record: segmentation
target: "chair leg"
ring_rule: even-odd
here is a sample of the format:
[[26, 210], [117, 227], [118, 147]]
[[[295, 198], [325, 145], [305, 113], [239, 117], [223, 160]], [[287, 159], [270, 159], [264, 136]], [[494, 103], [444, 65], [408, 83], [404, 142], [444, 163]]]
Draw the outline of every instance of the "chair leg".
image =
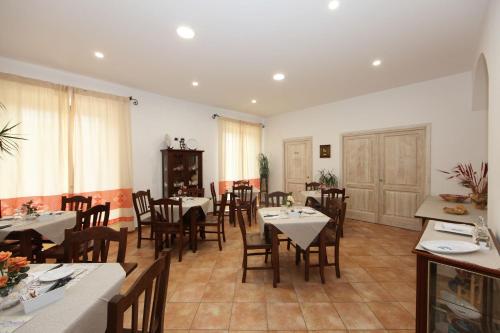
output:
[[219, 250], [222, 251], [221, 233], [220, 226], [221, 225], [217, 225], [217, 232], [218, 242]]
[[150, 226], [150, 239], [152, 240], [154, 239], [154, 235], [152, 223]]
[[290, 250], [291, 245], [291, 241], [289, 237], [287, 240], [287, 250]]
[[222, 231], [223, 241], [226, 242], [225, 227], [225, 222], [223, 217], [222, 222]]
[[184, 244], [184, 242], [182, 232], [179, 237], [179, 262], [183, 261], [182, 260], [182, 255]]
[[242, 279], [242, 283], [244, 283], [246, 282], [247, 264], [247, 252], [246, 250], [244, 251], [242, 267], [243, 269]]
[[155, 259], [158, 259], [159, 254], [160, 250], [161, 235], [157, 234], [155, 238]]
[[252, 214], [251, 213], [251, 208], [248, 208], [247, 211], [247, 215], [249, 226], [251, 227]]
[[265, 251], [265, 258], [264, 262], [267, 263], [268, 261], [269, 250], [267, 248]]
[[309, 281], [309, 277], [310, 255], [310, 250], [309, 248], [305, 250], [305, 281]]
[[141, 248], [142, 232], [141, 224], [139, 222], [138, 225], [138, 237], [137, 248]]
[[339, 278], [340, 278], [340, 272], [339, 257], [339, 253], [338, 248], [335, 248], [335, 263], [336, 277]]
[[301, 260], [301, 248], [297, 245], [296, 244], [295, 260], [296, 265], [300, 265], [299, 264]]

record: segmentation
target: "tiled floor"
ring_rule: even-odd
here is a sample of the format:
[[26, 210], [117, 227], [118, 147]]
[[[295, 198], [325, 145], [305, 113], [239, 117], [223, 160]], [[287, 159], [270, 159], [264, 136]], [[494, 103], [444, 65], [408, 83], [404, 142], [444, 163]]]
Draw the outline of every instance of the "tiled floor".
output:
[[[281, 282], [276, 289], [272, 288], [272, 271], [248, 271], [247, 283], [241, 284], [242, 241], [239, 229], [227, 226], [227, 242], [223, 244], [223, 251], [219, 252], [216, 242], [201, 242], [197, 254], [188, 251], [180, 264], [177, 259], [175, 250], [172, 262], [165, 319], [166, 332], [259, 332], [268, 331], [291, 332], [334, 332], [362, 330], [366, 332], [402, 331], [411, 332], [415, 326], [415, 258], [411, 251], [417, 236], [416, 232], [356, 221], [348, 220], [345, 225], [344, 237], [341, 241], [341, 278], [337, 279], [332, 268], [327, 268], [327, 283], [322, 285], [316, 269], [312, 269], [311, 282], [304, 282], [303, 266], [295, 266], [294, 251], [280, 250]], [[129, 233], [129, 245], [127, 249], [127, 261], [137, 261], [140, 267], [126, 281], [124, 289], [130, 285], [145, 267], [154, 260], [152, 242], [144, 240], [142, 249], [136, 249], [136, 237]], [[251, 258], [251, 264], [263, 265], [263, 257]], [[254, 225], [250, 231], [258, 231]]]

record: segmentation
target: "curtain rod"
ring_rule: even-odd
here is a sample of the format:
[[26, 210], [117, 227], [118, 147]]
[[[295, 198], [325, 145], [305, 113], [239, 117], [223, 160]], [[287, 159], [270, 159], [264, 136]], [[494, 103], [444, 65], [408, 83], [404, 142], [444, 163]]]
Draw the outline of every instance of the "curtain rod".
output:
[[[222, 116], [216, 113], [215, 113], [213, 114], [212, 114], [211, 118], [214, 119], [218, 118], [218, 117], [222, 118]], [[259, 123], [247, 122], [248, 123], [260, 125], [263, 128], [265, 128], [265, 125], [263, 123]], [[237, 120], [239, 119], [225, 118], [228, 119], [242, 122], [246, 122], [247, 121]]]

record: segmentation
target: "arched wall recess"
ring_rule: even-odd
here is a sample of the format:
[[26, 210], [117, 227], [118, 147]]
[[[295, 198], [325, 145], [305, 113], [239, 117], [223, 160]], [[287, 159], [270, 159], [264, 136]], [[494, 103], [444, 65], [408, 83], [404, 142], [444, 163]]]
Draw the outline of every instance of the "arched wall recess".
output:
[[472, 111], [488, 111], [489, 89], [489, 80], [487, 63], [484, 54], [481, 54], [478, 59], [476, 63], [473, 81], [473, 86]]

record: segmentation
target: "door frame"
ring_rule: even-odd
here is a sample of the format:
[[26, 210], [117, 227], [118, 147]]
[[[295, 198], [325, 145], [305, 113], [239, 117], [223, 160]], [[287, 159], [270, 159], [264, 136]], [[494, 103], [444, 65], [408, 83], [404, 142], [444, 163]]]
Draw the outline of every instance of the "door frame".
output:
[[308, 141], [311, 149], [311, 157], [309, 161], [308, 160], [309, 168], [309, 177], [312, 181], [313, 167], [313, 137], [311, 136], [307, 136], [305, 137], [299, 137], [283, 139], [283, 146], [282, 144], [283, 152], [283, 191], [286, 192], [286, 187], [287, 181], [286, 183], [287, 176], [286, 169], [287, 165], [286, 154], [286, 144], [288, 143], [300, 141]]
[[[363, 135], [391, 133], [412, 130], [423, 130], [425, 134], [425, 172], [424, 191], [423, 200], [430, 194], [431, 174], [431, 137], [432, 123], [422, 123], [424, 124], [419, 124], [384, 128], [380, 129], [364, 130], [341, 133], [339, 146], [340, 166], [340, 184], [344, 185], [344, 181], [343, 176], [344, 172], [343, 147], [344, 138], [346, 137]], [[379, 209], [377, 207], [377, 224], [380, 216]]]

